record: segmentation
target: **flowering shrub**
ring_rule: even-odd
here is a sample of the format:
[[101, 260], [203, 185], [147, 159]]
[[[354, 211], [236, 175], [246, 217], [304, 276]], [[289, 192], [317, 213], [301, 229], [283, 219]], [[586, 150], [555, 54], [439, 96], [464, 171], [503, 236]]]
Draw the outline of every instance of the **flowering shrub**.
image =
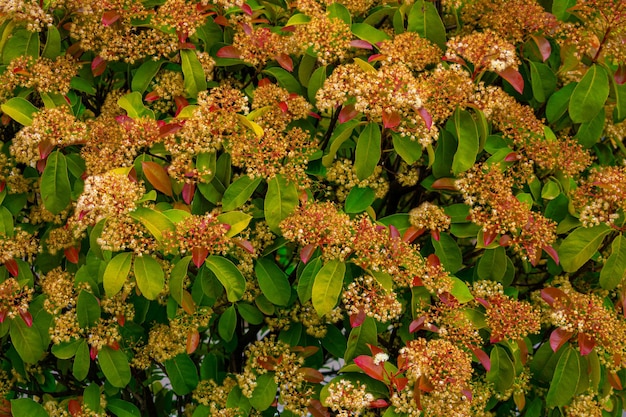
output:
[[466, 0], [454, 1], [324, 0], [3, 0], [0, 4], [0, 300], [0, 416], [330, 416], [620, 416], [626, 399], [626, 213], [626, 2], [619, 0]]

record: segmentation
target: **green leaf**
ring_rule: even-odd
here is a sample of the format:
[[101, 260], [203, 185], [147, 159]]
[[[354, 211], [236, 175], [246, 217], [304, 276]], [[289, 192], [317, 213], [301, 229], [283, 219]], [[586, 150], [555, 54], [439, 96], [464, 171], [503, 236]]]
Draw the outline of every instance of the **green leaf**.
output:
[[77, 380], [80, 381], [84, 380], [87, 376], [90, 368], [91, 363], [91, 359], [89, 350], [89, 346], [85, 340], [81, 339], [81, 340], [75, 355], [72, 366], [72, 373]]
[[601, 271], [599, 280], [601, 287], [607, 290], [613, 290], [623, 279], [626, 275], [626, 239], [621, 233], [612, 241], [611, 252]]
[[477, 269], [477, 274], [480, 279], [484, 280], [501, 281], [506, 271], [507, 263], [507, 258], [505, 249], [499, 245], [496, 249], [485, 249], [478, 262]]
[[432, 2], [421, 0], [415, 2], [408, 15], [407, 31], [416, 32], [422, 37], [427, 39], [439, 46], [444, 52], [446, 47], [446, 32], [445, 27], [439, 15], [435, 6]]
[[350, 138], [355, 128], [359, 125], [360, 121], [356, 118], [342, 124], [335, 128], [331, 136], [329, 149], [327, 154], [323, 156], [322, 160], [322, 164], [327, 167], [331, 166], [335, 160], [335, 156], [337, 152], [343, 143]]
[[405, 136], [404, 137], [399, 134], [395, 132], [391, 132], [393, 145], [395, 151], [406, 163], [410, 165], [414, 163], [420, 159], [422, 155], [423, 149], [420, 143], [409, 138]]
[[205, 174], [201, 176], [204, 182], [208, 183], [211, 182], [215, 175], [216, 171], [216, 152], [200, 152], [196, 157], [196, 168], [199, 172], [203, 172], [210, 171], [210, 174]]
[[10, 331], [11, 343], [14, 346], [20, 357], [25, 363], [37, 363], [44, 353], [42, 338], [37, 326], [28, 327], [20, 317], [11, 320]]
[[140, 207], [128, 214], [134, 219], [142, 223], [155, 238], [159, 243], [163, 238], [163, 231], [168, 231], [172, 232], [176, 229], [174, 223], [166, 216], [162, 213], [155, 210], [143, 207]]
[[457, 108], [452, 119], [453, 121], [451, 126], [446, 126], [447, 130], [453, 129], [451, 131], [457, 140], [458, 146], [453, 158], [451, 170], [455, 176], [471, 168], [475, 163], [479, 148], [479, 139], [478, 126], [471, 114], [467, 111]]
[[152, 60], [146, 60], [137, 70], [134, 74], [132, 80], [131, 85], [131, 89], [133, 92], [136, 91], [143, 94], [146, 90], [157, 73], [165, 61], [161, 60], [156, 61]]
[[276, 305], [283, 306], [287, 305], [291, 297], [291, 286], [287, 276], [276, 264], [270, 257], [265, 257], [257, 260], [254, 269], [260, 289], [270, 302]]
[[552, 380], [546, 398], [546, 405], [549, 407], [561, 407], [567, 405], [575, 395], [578, 383], [581, 377], [581, 366], [580, 359], [576, 350], [567, 344], [561, 349], [565, 349], [563, 353], [560, 357], [556, 366]]
[[[317, 59], [310, 55], [305, 53], [302, 57], [300, 63], [298, 67], [298, 79], [302, 86], [307, 87], [310, 79], [315, 68], [315, 64], [317, 63]], [[305, 17], [309, 20], [311, 18]], [[286, 25], [289, 26], [289, 23]]]
[[359, 136], [357, 143], [356, 150], [354, 168], [358, 179], [363, 180], [372, 175], [381, 157], [381, 133], [379, 123], [369, 123], [363, 130]]
[[264, 319], [264, 315], [258, 308], [250, 304], [246, 303], [237, 303], [236, 306], [240, 316], [247, 322], [251, 324], [256, 325], [263, 323]]
[[580, 124], [579, 128], [575, 136], [574, 136], [581, 145], [586, 148], [592, 148], [602, 136], [605, 124], [605, 111], [603, 107], [591, 121]]
[[133, 404], [129, 402], [120, 399], [114, 398], [107, 398], [107, 402], [106, 409], [118, 417], [141, 417], [141, 413], [139, 409]]
[[[434, 154], [434, 158], [431, 158], [431, 153], [429, 150], [429, 162], [432, 166], [432, 171], [435, 178], [448, 177], [452, 176], [452, 164], [455, 153], [457, 153], [458, 143], [454, 135], [446, 130], [441, 130]], [[453, 118], [450, 118], [448, 123], [452, 123]], [[433, 149], [430, 145], [427, 149]]]
[[54, 356], [60, 359], [69, 359], [74, 357], [79, 346], [83, 341], [83, 339], [72, 339], [72, 340], [52, 345], [51, 350]]
[[237, 321], [237, 314], [234, 305], [231, 305], [220, 315], [219, 319], [218, 328], [218, 332], [221, 338], [228, 342], [233, 338], [236, 327]]
[[222, 202], [223, 206], [223, 211], [226, 212], [231, 211], [245, 204], [261, 182], [262, 178], [251, 179], [249, 176], [242, 176], [235, 181], [228, 187], [224, 193]]
[[580, 227], [576, 229], [565, 238], [558, 249], [559, 258], [563, 270], [567, 272], [575, 272], [587, 262], [599, 248], [606, 235], [610, 233], [612, 229], [604, 224], [589, 228]]
[[132, 260], [132, 254], [125, 252], [126, 253], [121, 253], [112, 258], [110, 262], [108, 263], [104, 272], [103, 280], [103, 284], [105, 292], [108, 297], [113, 297], [119, 292], [125, 283], [131, 268]]
[[322, 260], [319, 258], [315, 258], [308, 263], [303, 269], [298, 281], [297, 293], [301, 303], [304, 303], [311, 299], [312, 295], [312, 289], [315, 277], [319, 271], [322, 267]]
[[271, 76], [276, 79], [276, 80], [280, 86], [286, 89], [291, 93], [295, 93], [303, 96], [304, 92], [300, 83], [294, 76], [284, 69], [280, 67], [270, 67], [263, 70], [262, 72]]
[[81, 328], [85, 328], [93, 326], [100, 318], [101, 311], [98, 299], [91, 293], [83, 289], [81, 290], [77, 300], [76, 309], [78, 323]]
[[341, 20], [346, 24], [350, 25], [351, 21], [351, 13], [343, 4], [339, 3], [332, 3], [326, 8], [330, 18], [337, 18]]
[[144, 297], [150, 300], [155, 300], [163, 289], [165, 281], [164, 272], [160, 264], [150, 255], [144, 255], [135, 257], [133, 269], [138, 287]]
[[173, 391], [178, 395], [187, 395], [195, 389], [199, 382], [197, 369], [195, 364], [187, 354], [179, 354], [173, 358], [165, 361], [164, 364], [167, 375], [172, 385]]
[[490, 355], [491, 367], [490, 371], [487, 372], [486, 379], [494, 384], [495, 389], [500, 393], [506, 392], [513, 384], [515, 377], [515, 373], [513, 361], [506, 350], [502, 347], [495, 345], [492, 350]]
[[29, 398], [20, 398], [16, 399], [10, 400], [11, 406], [10, 412], [12, 416], [17, 417], [48, 417], [49, 415], [42, 405], [41, 405]]
[[268, 181], [268, 188], [264, 204], [264, 209], [265, 219], [271, 231], [280, 235], [281, 233], [279, 226], [280, 222], [292, 213], [295, 209], [299, 202], [298, 194], [298, 190], [294, 182], [288, 182], [282, 175], [278, 175]]
[[187, 276], [188, 267], [190, 262], [192, 258], [191, 256], [186, 256], [177, 262], [172, 270], [170, 274], [170, 279], [169, 286], [170, 294], [175, 301], [181, 306], [183, 305], [183, 294], [185, 279]]
[[355, 23], [351, 25], [351, 32], [355, 35], [360, 39], [364, 40], [374, 45], [375, 45], [382, 41], [390, 39], [389, 35], [381, 30], [377, 29], [369, 24], [363, 23]]
[[185, 91], [192, 97], [196, 97], [198, 93], [207, 89], [206, 77], [201, 64], [198, 59], [195, 51], [190, 49], [181, 49], [180, 51], [184, 83]]
[[205, 264], [208, 269], [214, 273], [226, 290], [228, 301], [233, 302], [237, 301], [241, 299], [245, 290], [246, 282], [242, 274], [233, 263], [229, 260], [220, 256], [212, 255], [205, 259]]
[[49, 59], [54, 60], [61, 55], [61, 38], [59, 30], [54, 25], [50, 25], [47, 29], [47, 36], [46, 43], [42, 52], [42, 56]]
[[47, 210], [54, 214], [58, 214], [69, 205], [71, 196], [71, 187], [68, 174], [67, 162], [65, 156], [59, 151], [54, 151], [49, 156], [47, 160], [46, 166], [42, 174], [40, 190], [43, 202]]
[[39, 32], [26, 30], [28, 29], [19, 28], [13, 31], [7, 41], [2, 50], [2, 64], [7, 65], [14, 59], [23, 56], [29, 56], [35, 58], [39, 58], [40, 45]]
[[613, 114], [613, 118], [615, 123], [623, 122], [626, 118], [626, 84], [619, 84], [612, 79], [612, 83], [615, 95], [615, 99], [616, 105]]
[[257, 385], [252, 393], [252, 397], [250, 397], [250, 403], [257, 411], [263, 411], [270, 407], [275, 400], [278, 387], [278, 385], [275, 381], [274, 373], [266, 373], [257, 377]]
[[317, 92], [323, 85], [327, 77], [326, 73], [327, 69], [327, 66], [323, 66], [316, 69], [313, 73], [309, 79], [307, 90], [307, 97], [309, 101], [312, 105], [316, 105], [316, 101], [315, 97]]
[[319, 316], [322, 317], [333, 309], [336, 305], [342, 290], [344, 277], [346, 270], [346, 264], [338, 260], [331, 260], [322, 267], [315, 277], [312, 289], [312, 299], [313, 305]]
[[6, 237], [14, 237], [14, 227], [13, 216], [11, 212], [4, 206], [0, 206], [0, 235], [4, 235]]
[[369, 187], [353, 187], [350, 191], [346, 199], [345, 204], [345, 213], [360, 213], [366, 210], [375, 200], [375, 192]]
[[462, 253], [455, 239], [446, 233], [441, 233], [438, 240], [431, 237], [431, 241], [435, 250], [435, 253], [439, 258], [445, 270], [451, 273], [455, 273], [463, 267], [463, 260]]
[[115, 350], [105, 345], [98, 353], [98, 361], [101, 369], [108, 382], [113, 386], [119, 388], [123, 388], [130, 382], [131, 376], [131, 372], [127, 357], [121, 350]]
[[545, 113], [547, 119], [550, 123], [554, 123], [564, 115], [568, 109], [570, 100], [577, 83], [569, 83], [551, 95], [547, 102]]
[[155, 119], [155, 115], [153, 111], [145, 106], [143, 103], [142, 95], [138, 90], [133, 92], [125, 95], [120, 98], [117, 103], [122, 109], [126, 110], [128, 116], [134, 119], [143, 117], [147, 117], [151, 119]]
[[591, 121], [603, 107], [609, 94], [609, 85], [608, 76], [606, 70], [598, 64], [593, 64], [587, 71], [574, 90], [569, 105], [569, 113], [572, 120], [576, 123], [582, 123]]
[[452, 276], [451, 279], [453, 282], [453, 286], [450, 292], [458, 301], [460, 303], [465, 303], [470, 301], [474, 299], [474, 298], [470, 291], [465, 282], [460, 279], [456, 277]]
[[550, 67], [545, 64], [536, 62], [530, 61], [531, 85], [534, 99], [543, 104], [549, 96], [555, 91], [557, 84], [557, 77]]
[[17, 122], [25, 126], [31, 126], [33, 119], [33, 115], [40, 110], [27, 100], [21, 97], [13, 97], [5, 102], [0, 106], [1, 110]]
[[253, 216], [240, 211], [231, 211], [229, 212], [219, 214], [217, 217], [220, 223], [229, 225], [231, 227], [226, 234], [227, 237], [232, 237], [245, 230]]
[[377, 329], [375, 320], [370, 317], [366, 317], [363, 323], [359, 326], [352, 329], [348, 338], [346, 351], [344, 355], [345, 363], [350, 363], [356, 356], [363, 354], [371, 355], [371, 352], [368, 345], [372, 345], [376, 346], [378, 342], [377, 335]]

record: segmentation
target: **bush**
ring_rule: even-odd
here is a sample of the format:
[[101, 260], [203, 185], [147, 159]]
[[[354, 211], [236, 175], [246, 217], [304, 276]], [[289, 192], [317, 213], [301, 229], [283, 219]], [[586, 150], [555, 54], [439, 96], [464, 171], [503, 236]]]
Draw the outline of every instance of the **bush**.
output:
[[341, 3], [307, 0], [214, 0], [5, 0], [0, 6], [0, 97], [3, 144], [0, 164], [0, 416], [86, 415], [293, 416], [620, 416], [626, 380], [626, 237], [626, 178], [624, 138], [626, 130], [626, 2], [614, 0], [480, 0], [455, 2], [347, 0]]

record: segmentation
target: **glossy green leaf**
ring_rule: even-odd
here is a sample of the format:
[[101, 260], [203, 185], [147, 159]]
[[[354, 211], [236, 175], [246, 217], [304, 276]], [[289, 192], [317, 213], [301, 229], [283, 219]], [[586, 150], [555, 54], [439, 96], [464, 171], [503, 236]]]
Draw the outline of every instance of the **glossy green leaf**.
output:
[[186, 256], [178, 261], [174, 266], [170, 274], [170, 278], [169, 287], [170, 293], [173, 299], [181, 306], [183, 305], [183, 294], [185, 283], [185, 279], [187, 276], [188, 267], [192, 258], [191, 256]]
[[35, 363], [40, 360], [44, 353], [44, 347], [42, 342], [42, 338], [37, 326], [28, 327], [20, 317], [17, 317], [10, 322], [10, 331], [11, 343], [14, 346], [20, 357], [25, 363]]
[[42, 175], [40, 188], [43, 202], [47, 210], [54, 214], [58, 214], [62, 211], [69, 205], [71, 197], [71, 188], [68, 173], [68, 169], [65, 156], [59, 151], [55, 151], [48, 156], [47, 163]]
[[143, 102], [142, 94], [137, 91], [132, 92], [123, 96], [118, 100], [117, 104], [126, 111], [128, 116], [134, 119], [143, 117], [147, 117], [153, 119], [156, 117], [153, 111], [145, 106]]
[[203, 181], [207, 183], [211, 181], [214, 177], [217, 169], [216, 164], [216, 152], [200, 152], [196, 157], [196, 169], [200, 172], [210, 172], [209, 174], [205, 174], [201, 175]]
[[409, 138], [405, 136], [404, 137], [399, 134], [392, 132], [392, 141], [395, 152], [408, 164], [410, 165], [419, 160], [422, 155], [423, 149], [420, 143]]
[[83, 341], [83, 339], [73, 339], [67, 342], [63, 342], [56, 344], [52, 344], [51, 351], [54, 356], [60, 359], [69, 359], [74, 357], [79, 346]]
[[167, 375], [172, 385], [173, 391], [178, 395], [184, 395], [188, 394], [194, 390], [198, 384], [199, 381], [197, 369], [195, 364], [187, 354], [179, 354], [173, 358], [165, 361], [164, 364]]
[[265, 257], [257, 260], [254, 269], [260, 289], [271, 303], [281, 306], [286, 306], [291, 298], [291, 286], [287, 276], [276, 264], [270, 257]]
[[211, 255], [205, 259], [205, 266], [214, 273], [226, 290], [228, 301], [233, 302], [240, 300], [245, 290], [246, 283], [245, 279], [237, 267], [229, 260], [223, 257], [215, 255]]
[[381, 136], [380, 125], [377, 123], [369, 123], [363, 130], [359, 136], [357, 143], [354, 166], [355, 173], [360, 180], [364, 180], [373, 174], [381, 156]]
[[353, 187], [348, 194], [345, 203], [345, 213], [360, 213], [364, 211], [374, 202], [376, 198], [374, 190], [369, 187]]
[[265, 219], [271, 231], [278, 234], [281, 234], [279, 226], [280, 222], [292, 213], [295, 209], [299, 202], [298, 194], [298, 190], [294, 182], [288, 182], [282, 175], [278, 175], [268, 181], [268, 188], [264, 204]]
[[609, 84], [608, 75], [605, 69], [597, 64], [593, 64], [587, 71], [572, 93], [571, 99], [569, 103], [569, 113], [572, 120], [576, 123], [582, 123], [591, 121], [604, 106], [609, 94]]
[[444, 51], [446, 47], [446, 32], [445, 27], [434, 4], [431, 2], [423, 0], [418, 0], [413, 5], [408, 15], [407, 31], [416, 32], [422, 37], [427, 39], [437, 45]]
[[237, 320], [237, 314], [234, 305], [229, 306], [219, 317], [218, 330], [220, 337], [226, 341], [232, 340], [236, 328]]
[[131, 376], [131, 370], [125, 353], [120, 350], [115, 350], [108, 346], [104, 346], [98, 353], [98, 362], [103, 373], [109, 383], [114, 387], [123, 388], [130, 382]]
[[85, 328], [93, 326], [100, 318], [101, 311], [98, 299], [91, 293], [85, 290], [81, 290], [77, 300], [76, 309], [78, 323], [81, 328]]
[[246, 203], [261, 182], [261, 178], [252, 179], [247, 176], [241, 176], [228, 187], [224, 193], [222, 202], [223, 206], [223, 211], [227, 212], [235, 209]]
[[185, 91], [192, 97], [196, 97], [198, 93], [207, 89], [206, 77], [202, 66], [198, 59], [195, 51], [190, 49], [181, 49], [180, 52], [184, 83]]
[[339, 3], [332, 3], [326, 8], [330, 18], [337, 18], [341, 20], [346, 24], [350, 25], [351, 21], [351, 13], [343, 4]]
[[311, 75], [307, 89], [307, 97], [309, 101], [312, 105], [315, 105], [316, 101], [315, 97], [317, 92], [323, 85], [327, 77], [326, 73], [327, 69], [327, 66], [323, 66], [316, 69]]
[[531, 85], [534, 99], [543, 104], [549, 96], [555, 91], [557, 84], [557, 78], [555, 73], [548, 65], [541, 63], [530, 61], [529, 63], [530, 67]]
[[237, 310], [240, 316], [247, 322], [254, 325], [258, 325], [263, 323], [265, 317], [263, 313], [256, 307], [250, 304], [246, 303], [236, 303]]
[[10, 399], [11, 406], [10, 410], [12, 417], [48, 417], [49, 415], [42, 405], [29, 398]]
[[455, 273], [463, 267], [463, 260], [462, 253], [455, 239], [446, 233], [441, 233], [438, 240], [431, 237], [431, 242], [435, 250], [435, 252], [446, 271], [451, 273]]
[[88, 343], [84, 340], [81, 340], [75, 355], [72, 366], [72, 373], [75, 378], [79, 381], [84, 380], [88, 375], [91, 363], [91, 360]]
[[32, 123], [34, 114], [40, 110], [27, 100], [21, 97], [13, 97], [5, 102], [0, 106], [1, 110], [17, 122], [25, 126], [30, 126]]
[[118, 417], [141, 417], [141, 413], [139, 409], [133, 404], [129, 402], [116, 398], [107, 398], [106, 409]]
[[7, 40], [2, 51], [2, 63], [7, 65], [14, 59], [23, 56], [29, 56], [35, 58], [39, 58], [40, 47], [39, 32], [35, 31], [30, 31], [24, 28], [18, 28], [13, 31]]
[[136, 91], [143, 94], [147, 89], [153, 79], [156, 75], [160, 69], [164, 62], [163, 60], [146, 60], [137, 70], [134, 74], [131, 83], [131, 89], [133, 92]]
[[133, 269], [138, 288], [144, 297], [150, 300], [156, 299], [163, 289], [165, 281], [164, 276], [164, 272], [160, 264], [150, 255], [136, 256], [133, 265]]
[[53, 60], [61, 55], [61, 36], [59, 30], [53, 25], [47, 26], [47, 33], [46, 42], [42, 52], [42, 56], [49, 59]]
[[574, 136], [581, 145], [585, 148], [592, 148], [602, 136], [605, 124], [605, 117], [606, 117], [604, 108], [603, 107], [591, 121], [580, 124], [579, 128], [575, 136]]
[[231, 212], [220, 213], [217, 217], [220, 223], [229, 225], [231, 227], [226, 234], [227, 237], [232, 237], [236, 235], [242, 231], [246, 229], [252, 218], [250, 215], [240, 211], [229, 211]]
[[290, 73], [284, 69], [280, 67], [267, 67], [262, 72], [275, 78], [279, 85], [280, 86], [286, 89], [291, 93], [295, 93], [299, 95], [303, 95], [304, 93], [302, 87], [296, 78]]
[[383, 31], [376, 28], [366, 23], [355, 23], [351, 25], [351, 32], [359, 38], [366, 41], [373, 45], [375, 45], [384, 40], [390, 39], [388, 34]]
[[453, 159], [451, 168], [452, 172], [455, 176], [471, 168], [475, 163], [479, 148], [479, 137], [478, 126], [472, 115], [468, 111], [457, 109], [452, 117], [452, 126], [446, 126], [446, 129], [452, 132], [457, 140], [458, 146]]
[[303, 269], [298, 281], [297, 292], [301, 303], [304, 303], [311, 299], [312, 295], [312, 290], [315, 277], [319, 271], [322, 267], [323, 263], [320, 258], [316, 258], [308, 262], [305, 268]]
[[507, 263], [507, 258], [505, 249], [499, 245], [496, 249], [486, 249], [480, 258], [477, 265], [477, 273], [479, 278], [484, 280], [501, 281], [506, 271]]
[[359, 125], [360, 121], [357, 118], [341, 124], [335, 128], [331, 136], [329, 149], [327, 154], [323, 156], [322, 160], [323, 166], [330, 167], [334, 163], [337, 151], [338, 151], [343, 143], [350, 138], [355, 128]]
[[4, 206], [0, 206], [0, 235], [3, 235], [5, 237], [14, 237], [14, 227], [13, 216], [11, 212]]
[[565, 350], [559, 359], [554, 372], [546, 398], [546, 403], [548, 407], [561, 407], [567, 405], [575, 395], [579, 379], [581, 378], [581, 362], [577, 351], [568, 344], [561, 348]]
[[124, 252], [113, 257], [106, 267], [103, 278], [103, 284], [105, 292], [108, 297], [112, 297], [118, 293], [122, 288], [128, 277], [132, 264], [132, 253]]
[[250, 400], [250, 404], [258, 411], [263, 411], [269, 408], [275, 400], [278, 387], [278, 385], [275, 381], [274, 373], [267, 373], [260, 375], [257, 379], [257, 384], [252, 393]]
[[486, 379], [494, 384], [496, 391], [504, 394], [512, 385], [515, 378], [515, 371], [513, 362], [507, 351], [502, 346], [495, 345], [492, 350], [490, 355], [491, 367], [490, 371], [487, 372]]
[[465, 282], [456, 277], [451, 277], [453, 284], [452, 288], [450, 292], [458, 301], [460, 303], [465, 303], [470, 301], [474, 299], [474, 298]]
[[377, 335], [377, 329], [375, 320], [370, 317], [366, 317], [363, 323], [359, 326], [352, 329], [351, 330], [348, 338], [346, 350], [344, 355], [345, 363], [350, 363], [356, 356], [363, 354], [372, 354], [368, 346], [368, 345], [372, 345], [376, 346], [378, 342]]
[[346, 267], [345, 263], [338, 260], [331, 260], [322, 267], [315, 277], [312, 289], [312, 300], [314, 308], [320, 317], [331, 311], [336, 305], [341, 294]]
[[593, 255], [599, 248], [606, 235], [611, 232], [611, 228], [604, 224], [589, 228], [580, 227], [576, 229], [565, 238], [558, 249], [558, 253], [563, 270], [567, 272], [574, 272], [581, 268]]
[[623, 280], [626, 275], [626, 238], [620, 233], [613, 241], [611, 247], [611, 253], [607, 259], [600, 273], [599, 282], [603, 289], [612, 290]]
[[155, 238], [158, 241], [162, 241], [163, 237], [163, 231], [169, 231], [173, 232], [175, 229], [175, 225], [169, 218], [159, 211], [143, 207], [139, 207], [128, 215], [142, 223]]
[[613, 118], [615, 123], [623, 122], [626, 118], [626, 83], [621, 85], [617, 83], [613, 80], [612, 84], [615, 97], [615, 108], [613, 114]]
[[569, 83], [551, 95], [547, 102], [545, 112], [547, 120], [551, 123], [554, 123], [564, 115], [567, 111], [572, 94], [577, 84], [578, 83]]

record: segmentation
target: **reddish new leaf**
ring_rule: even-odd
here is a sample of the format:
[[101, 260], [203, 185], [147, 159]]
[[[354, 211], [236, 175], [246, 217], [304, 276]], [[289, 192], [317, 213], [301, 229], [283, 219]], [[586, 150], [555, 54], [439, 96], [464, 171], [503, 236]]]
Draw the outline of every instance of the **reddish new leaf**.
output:
[[121, 15], [116, 11], [105, 11], [102, 16], [102, 17], [101, 21], [104, 26], [109, 26], [114, 23], [121, 18]]
[[382, 60], [386, 58], [386, 56], [382, 54], [373, 54], [368, 58], [368, 62], [374, 62], [380, 60]]
[[403, 241], [409, 243], [413, 242], [415, 239], [424, 233], [426, 229], [422, 228], [419, 228], [415, 226], [411, 225], [406, 229], [402, 238]]
[[303, 368], [299, 368], [298, 372], [303, 375], [305, 381], [312, 383], [321, 383], [324, 379], [324, 377], [322, 373], [321, 373], [317, 370], [313, 368], [307, 367], [301, 367]]
[[6, 184], [6, 182], [4, 181], [0, 181], [0, 194], [3, 190], [4, 191]]
[[40, 157], [42, 160], [47, 158], [49, 154], [53, 151], [55, 147], [50, 141], [46, 139], [46, 140], [42, 141], [38, 144], [38, 148]]
[[541, 290], [541, 296], [543, 300], [547, 302], [552, 307], [554, 303], [557, 299], [563, 298], [567, 300], [568, 298], [566, 294], [561, 290], [557, 288], [553, 287], [549, 287]]
[[241, 57], [241, 53], [236, 47], [232, 46], [224, 46], [217, 51], [217, 57], [222, 58], [233, 58], [238, 59]]
[[429, 267], [434, 268], [439, 268], [441, 267], [441, 263], [439, 257], [435, 254], [430, 254], [427, 258], [427, 263]]
[[626, 81], [626, 64], [620, 64], [614, 75], [614, 81], [619, 85], [623, 85]]
[[190, 105], [189, 104], [188, 101], [185, 97], [181, 96], [176, 96], [174, 99], [176, 106], [175, 118], [186, 106]]
[[489, 355], [481, 349], [479, 348], [475, 348], [471, 350], [473, 351], [472, 352], [477, 358], [483, 366], [487, 371], [490, 371], [491, 367], [491, 363]]
[[182, 293], [182, 300], [181, 305], [183, 309], [187, 314], [191, 315], [195, 314], [196, 310], [196, 305], [191, 295], [187, 290], [183, 290]]
[[195, 194], [195, 188], [196, 188], [195, 184], [191, 183], [185, 183], [183, 186], [181, 193], [184, 200], [186, 204], [191, 204], [192, 201]]
[[363, 324], [366, 318], [366, 314], [364, 309], [360, 308], [357, 314], [353, 314], [349, 315], [350, 323], [352, 328], [354, 328], [358, 327]]
[[409, 328], [410, 333], [413, 333], [423, 328], [426, 318], [425, 316], [422, 316], [417, 319], [414, 320], [410, 323]]
[[520, 356], [522, 364], [525, 365], [528, 359], [529, 351], [528, 352], [528, 347], [526, 343], [523, 339], [518, 339], [517, 342], [518, 346], [520, 350]]
[[531, 39], [534, 41], [538, 48], [541, 54], [542, 58], [544, 62], [550, 57], [551, 53], [551, 45], [550, 43], [545, 37], [541, 36], [531, 35]]
[[483, 232], [483, 242], [485, 246], [487, 246], [491, 244], [496, 238], [497, 237], [497, 233], [491, 230], [489, 230]]
[[164, 194], [168, 196], [173, 196], [171, 181], [169, 176], [165, 170], [162, 166], [155, 162], [148, 161], [144, 161], [142, 164], [142, 168], [145, 176], [149, 183], [156, 189]]
[[381, 398], [382, 399], [377, 399], [370, 402], [369, 407], [372, 408], [383, 408], [389, 406], [389, 404], [386, 400]]
[[225, 16], [221, 15], [214, 17], [214, 22], [219, 25], [222, 26], [228, 26], [230, 25], [228, 20]]
[[353, 40], [350, 42], [350, 46], [356, 48], [362, 49], [373, 50], [373, 45], [370, 43], [364, 40], [356, 39], [358, 40]]
[[550, 345], [553, 351], [556, 352], [572, 337], [573, 332], [568, 331], [563, 328], [559, 327], [553, 331], [550, 336]]
[[309, 401], [309, 405], [307, 406], [307, 410], [311, 413], [312, 417], [330, 417], [330, 414], [327, 408], [322, 405], [320, 401], [316, 399], [313, 399]]
[[7, 269], [11, 276], [16, 277], [18, 276], [19, 270], [18, 265], [15, 259], [9, 259], [4, 262], [4, 265]]
[[121, 314], [116, 317], [119, 326], [123, 327], [125, 324], [126, 319], [124, 315], [122, 314]]
[[283, 53], [279, 54], [275, 58], [279, 65], [284, 69], [289, 72], [292, 72], [294, 67], [292, 58], [287, 54]]
[[366, 355], [360, 355], [354, 359], [355, 364], [365, 372], [369, 376], [377, 380], [382, 381], [384, 380], [384, 369], [382, 365], [374, 363], [374, 359], [370, 356]]
[[77, 399], [71, 399], [68, 403], [68, 410], [70, 414], [74, 417], [81, 416], [82, 414], [82, 409], [80, 401]]
[[440, 231], [437, 229], [432, 229], [430, 233], [432, 237], [435, 241], [439, 241], [440, 239]]
[[395, 128], [401, 123], [401, 118], [398, 112], [394, 112], [396, 111], [390, 113], [386, 111], [383, 111], [382, 115], [382, 119], [384, 128], [393, 130]]
[[63, 251], [65, 256], [68, 261], [74, 264], [77, 264], [79, 260], [79, 248], [75, 247], [69, 247], [71, 248], [67, 248]]
[[102, 58], [100, 56], [96, 56], [93, 60], [91, 64], [92, 74], [96, 77], [102, 74], [105, 70], [107, 65], [107, 61], [106, 61]]
[[251, 16], [253, 15], [253, 12], [250, 6], [246, 3], [245, 2], [242, 6], [241, 4], [241, 9], [247, 14]]
[[208, 249], [199, 247], [194, 247], [192, 250], [192, 260], [195, 266], [199, 268], [200, 268], [208, 255]]
[[27, 326], [27, 327], [31, 327], [33, 323], [33, 319], [32, 315], [28, 310], [20, 309], [19, 308], [19, 312], [20, 316], [24, 322]]
[[620, 377], [614, 372], [609, 372], [608, 375], [608, 380], [611, 386], [617, 390], [620, 391], [623, 389]]
[[422, 107], [423, 108], [417, 109], [418, 113], [422, 119], [425, 123], [428, 129], [430, 130], [433, 124], [431, 115], [426, 108]]
[[423, 375], [418, 378], [417, 385], [420, 391], [429, 392], [433, 391], [434, 387], [430, 381], [426, 376]]
[[522, 157], [519, 153], [515, 152], [511, 152], [505, 156], [504, 161], [509, 162], [514, 162], [520, 160]]
[[502, 71], [499, 71], [498, 74], [500, 76], [512, 85], [515, 90], [522, 95], [524, 88], [524, 80], [520, 72], [511, 67], [508, 67]]
[[457, 189], [456, 184], [456, 180], [453, 178], [440, 178], [433, 182], [431, 186], [432, 189], [437, 190], [441, 190], [456, 191]]
[[199, 345], [200, 341], [200, 335], [198, 331], [196, 330], [197, 331], [192, 331], [188, 333], [187, 337], [186, 346], [186, 351], [188, 355], [192, 354], [196, 350]]
[[557, 252], [552, 246], [548, 245], [547, 245], [543, 247], [543, 249], [553, 260], [557, 265], [560, 263], [559, 256]]
[[341, 110], [339, 114], [338, 119], [339, 123], [344, 123], [352, 119], [357, 116], [359, 112], [355, 110], [354, 105], [345, 105]]
[[596, 341], [594, 337], [585, 333], [578, 333], [578, 341], [580, 353], [583, 357], [587, 355], [595, 348]]
[[144, 100], [149, 103], [153, 102], [159, 99], [160, 98], [159, 94], [155, 91], [151, 91], [145, 96]]
[[162, 138], [169, 135], [173, 134], [181, 129], [182, 129], [183, 125], [181, 123], [173, 122], [171, 123], [166, 123], [160, 126], [159, 127], [159, 137]]
[[91, 346], [90, 349], [90, 358], [92, 361], [96, 359], [98, 355], [98, 350], [95, 346]]
[[301, 261], [305, 264], [308, 262], [315, 251], [317, 247], [316, 245], [312, 244], [308, 244], [301, 249], [300, 253], [300, 257]]
[[255, 254], [255, 250], [254, 247], [250, 241], [244, 239], [238, 238], [233, 238], [232, 241], [238, 246], [246, 251], [251, 254]]

